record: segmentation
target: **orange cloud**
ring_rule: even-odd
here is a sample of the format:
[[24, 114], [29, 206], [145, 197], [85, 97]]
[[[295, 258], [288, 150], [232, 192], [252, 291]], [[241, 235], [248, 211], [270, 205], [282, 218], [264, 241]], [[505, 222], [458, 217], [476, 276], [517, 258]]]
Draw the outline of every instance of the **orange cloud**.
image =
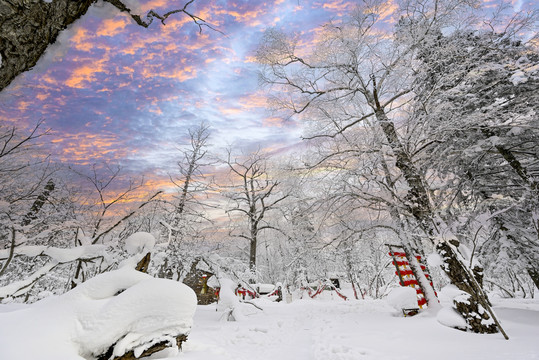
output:
[[256, 93], [245, 96], [240, 99], [239, 102], [243, 108], [248, 109], [261, 108], [265, 108], [267, 104], [267, 100], [266, 96], [262, 93], [258, 92], [260, 93]]
[[91, 82], [96, 80], [95, 74], [105, 72], [105, 66], [109, 59], [107, 55], [101, 59], [90, 64], [85, 64], [75, 69], [72, 73], [70, 77], [66, 80], [65, 85], [74, 88], [85, 88], [85, 82]]
[[45, 93], [40, 93], [36, 95], [36, 98], [42, 101], [46, 100], [49, 96], [49, 94]]
[[[145, 2], [147, 3], [141, 5], [141, 11], [146, 12], [153, 10], [164, 8], [171, 1], [165, 0], [152, 0], [152, 1]], [[167, 11], [173, 10], [171, 9], [167, 9]]]
[[226, 15], [234, 17], [235, 21], [248, 25], [246, 26], [255, 27], [261, 24], [261, 15], [263, 14], [263, 10], [261, 9], [243, 11], [239, 10], [218, 9], [214, 9], [213, 11], [215, 15]]
[[123, 48], [120, 49], [120, 51], [124, 54], [126, 54], [133, 55], [137, 53], [139, 49], [143, 49], [146, 48], [146, 43], [142, 41], [135, 41], [137, 42], [132, 42], [127, 46]]
[[225, 115], [234, 115], [239, 114], [245, 111], [244, 109], [233, 107], [227, 108], [221, 107], [220, 106], [219, 111]]
[[77, 27], [73, 35], [70, 40], [71, 43], [74, 48], [80, 51], [84, 51], [86, 52], [90, 51], [93, 47], [93, 45], [91, 41], [93, 37], [88, 33], [87, 29], [81, 28], [83, 27]]
[[398, 5], [393, 1], [395, 0], [390, 0], [383, 4], [380, 9], [380, 19], [385, 20], [387, 19], [389, 23], [393, 23], [396, 22], [396, 18], [395, 20], [393, 16], [395, 14], [398, 9]]
[[84, 88], [83, 82], [90, 82], [95, 80], [95, 76], [96, 70], [93, 66], [88, 65], [84, 65], [74, 70], [69, 79], [65, 83], [67, 86], [75, 88]]
[[121, 14], [113, 19], [107, 19], [102, 22], [102, 24], [96, 33], [99, 36], [113, 36], [117, 34], [123, 30], [131, 21], [125, 15]]
[[27, 109], [30, 104], [30, 102], [25, 101], [21, 101], [19, 102], [18, 111], [19, 109], [22, 113], [23, 112]]
[[150, 78], [159, 77], [164, 78], [175, 79], [181, 82], [196, 78], [197, 74], [197, 69], [191, 66], [181, 66], [180, 64], [180, 68], [162, 71], [156, 71], [155, 66], [153, 68], [148, 66], [142, 70], [142, 76], [145, 78]]
[[271, 118], [267, 118], [263, 119], [263, 126], [268, 127], [282, 127], [283, 125], [283, 119], [275, 117], [269, 117]]
[[338, 1], [328, 2], [324, 2], [323, 7], [323, 8], [337, 13], [341, 15], [347, 12], [355, 6], [356, 6], [356, 3], [354, 2], [345, 1], [341, 0], [336, 0]]

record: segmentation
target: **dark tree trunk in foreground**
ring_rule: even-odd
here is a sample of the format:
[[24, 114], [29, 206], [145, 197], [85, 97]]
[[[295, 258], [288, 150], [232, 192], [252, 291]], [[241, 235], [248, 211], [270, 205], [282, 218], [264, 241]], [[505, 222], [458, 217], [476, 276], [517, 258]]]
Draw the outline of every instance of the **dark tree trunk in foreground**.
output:
[[0, 91], [9, 85], [15, 77], [21, 73], [31, 69], [35, 65], [50, 44], [54, 43], [60, 32], [79, 18], [84, 15], [94, 0], [55, 0], [49, 3], [41, 0], [0, 0], [0, 53], [2, 60], [0, 71]]
[[436, 247], [437, 252], [441, 255], [444, 263], [443, 269], [450, 279], [452, 284], [456, 286], [467, 294], [456, 297], [453, 301], [456, 310], [461, 314], [472, 331], [480, 333], [494, 333], [498, 332], [496, 320], [490, 317], [487, 311], [490, 306], [489, 302], [471, 271], [465, 267], [459, 259], [456, 253], [448, 242], [439, 242]]

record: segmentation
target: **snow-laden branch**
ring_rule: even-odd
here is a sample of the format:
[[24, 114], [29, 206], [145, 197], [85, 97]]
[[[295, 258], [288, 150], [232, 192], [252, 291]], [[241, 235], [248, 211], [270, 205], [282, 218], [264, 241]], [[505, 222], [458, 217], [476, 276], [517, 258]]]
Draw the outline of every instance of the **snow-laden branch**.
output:
[[10, 296], [19, 296], [23, 294], [30, 289], [33, 284], [59, 264], [58, 262], [52, 262], [47, 264], [41, 268], [29, 277], [23, 280], [14, 282], [10, 284], [0, 288], [0, 299]]
[[[63, 248], [43, 246], [21, 246], [16, 248], [14, 256], [26, 256], [30, 257], [47, 256], [57, 263], [62, 263], [93, 258], [105, 255], [106, 245], [93, 244], [95, 245], [87, 245], [70, 248]], [[9, 258], [10, 249], [0, 250], [0, 260], [5, 260]]]

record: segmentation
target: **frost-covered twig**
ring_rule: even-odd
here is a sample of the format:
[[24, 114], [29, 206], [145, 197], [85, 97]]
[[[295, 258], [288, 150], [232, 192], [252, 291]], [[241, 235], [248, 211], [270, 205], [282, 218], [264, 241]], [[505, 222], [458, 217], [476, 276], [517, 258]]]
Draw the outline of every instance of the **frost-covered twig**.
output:
[[242, 301], [240, 301], [240, 302], [252, 305], [253, 306], [259, 310], [263, 311], [264, 309], [260, 307], [254, 303], [250, 301], [244, 300]]
[[0, 300], [9, 296], [19, 296], [23, 294], [30, 289], [33, 284], [45, 275], [59, 264], [58, 262], [52, 262], [45, 265], [29, 277], [27, 279], [15, 282], [0, 288]]

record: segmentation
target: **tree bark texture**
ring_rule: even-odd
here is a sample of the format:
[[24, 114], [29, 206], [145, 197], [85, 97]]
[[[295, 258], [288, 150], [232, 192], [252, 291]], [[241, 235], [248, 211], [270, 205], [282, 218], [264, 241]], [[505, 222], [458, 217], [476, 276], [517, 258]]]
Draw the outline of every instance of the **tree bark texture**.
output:
[[43, 192], [41, 193], [33, 204], [29, 212], [25, 216], [22, 222], [23, 226], [29, 225], [31, 221], [37, 219], [37, 215], [41, 209], [47, 201], [51, 192], [55, 190], [55, 185], [52, 179], [50, 179], [45, 186]]
[[0, 68], [0, 91], [9, 85], [17, 75], [32, 68], [44, 53], [48, 45], [54, 43], [59, 33], [83, 15], [95, 0], [54, 0], [50, 3], [40, 0], [0, 0], [0, 53], [2, 61]]
[[249, 263], [249, 267], [252, 272], [256, 271], [256, 265], [257, 245], [257, 238], [256, 234], [251, 236], [252, 237], [250, 241], [250, 248]]
[[138, 263], [135, 269], [136, 270], [144, 273], [148, 273], [147, 272], [149, 268], [151, 258], [151, 254], [149, 251]]
[[489, 305], [486, 298], [479, 287], [472, 274], [462, 264], [455, 252], [447, 242], [441, 242], [436, 245], [437, 252], [442, 256], [443, 262], [443, 270], [449, 276], [451, 283], [467, 294], [464, 296], [456, 297], [453, 301], [454, 308], [462, 315], [472, 331], [479, 333], [494, 333], [498, 332], [496, 324], [491, 318], [487, 312]]
[[531, 267], [531, 266], [527, 268], [527, 270], [529, 275], [532, 280], [537, 288], [539, 289], [539, 271], [537, 267]]

